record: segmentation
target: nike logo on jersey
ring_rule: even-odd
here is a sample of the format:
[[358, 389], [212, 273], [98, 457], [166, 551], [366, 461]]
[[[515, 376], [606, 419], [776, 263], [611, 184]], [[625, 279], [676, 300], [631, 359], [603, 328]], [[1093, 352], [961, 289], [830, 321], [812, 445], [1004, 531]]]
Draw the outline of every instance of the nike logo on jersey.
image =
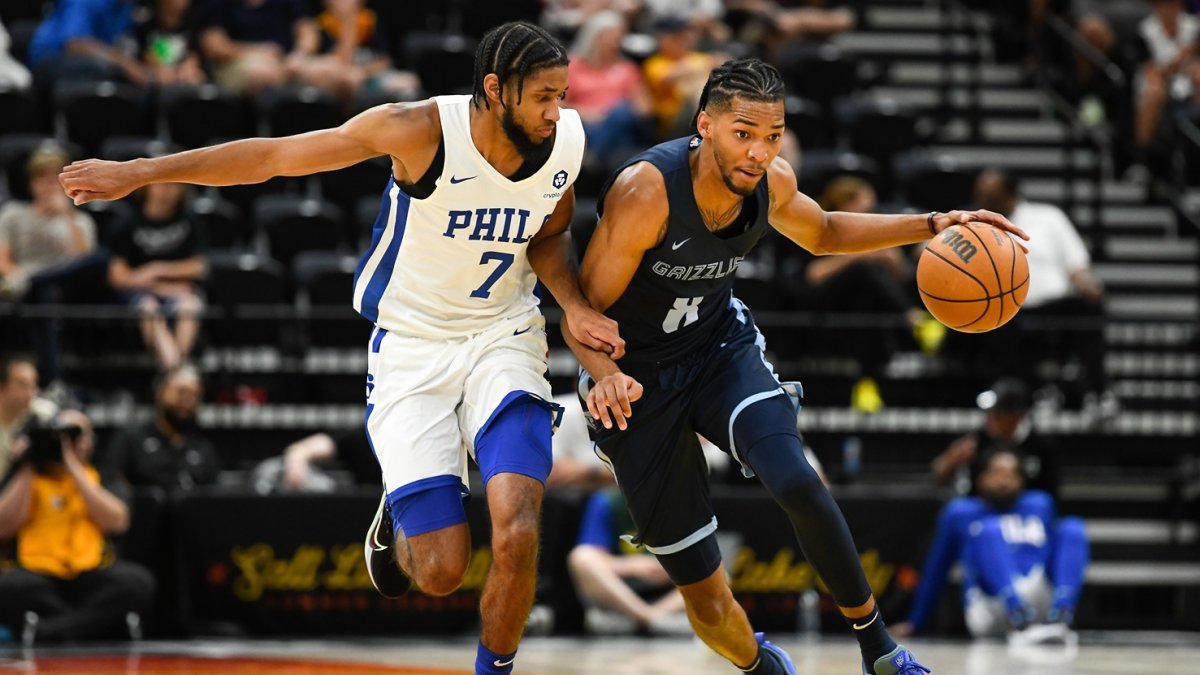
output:
[[673, 243], [672, 248], [673, 251], [677, 250], [690, 241], [690, 236], [689, 238], [679, 241]]
[[878, 619], [879, 615], [879, 611], [876, 611], [870, 622], [860, 625], [856, 623], [853, 623], [852, 626], [854, 630], [862, 630], [868, 627], [874, 623]]
[[477, 176], [472, 176], [459, 179], [459, 178], [452, 176], [450, 180], [450, 184], [456, 184], [470, 180]]
[[513, 334], [515, 336], [521, 335], [528, 332], [532, 330], [532, 326], [530, 326], [520, 330], [515, 330]]
[[512, 664], [516, 660], [514, 658], [502, 663], [499, 659], [494, 660], [493, 665], [496, 667], [501, 668], [506, 667]]

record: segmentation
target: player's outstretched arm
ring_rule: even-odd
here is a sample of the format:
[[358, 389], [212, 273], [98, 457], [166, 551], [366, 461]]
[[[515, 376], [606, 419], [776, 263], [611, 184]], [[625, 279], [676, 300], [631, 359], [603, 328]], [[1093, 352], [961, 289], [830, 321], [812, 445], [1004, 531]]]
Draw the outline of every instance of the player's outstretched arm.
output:
[[608, 353], [614, 360], [624, 356], [624, 340], [620, 338], [617, 323], [593, 309], [584, 296], [580, 287], [578, 271], [572, 246], [569, 226], [573, 216], [575, 205], [574, 190], [571, 186], [560, 200], [550, 218], [530, 242], [527, 254], [531, 266], [541, 282], [550, 291], [568, 319], [573, 336], [586, 347]]
[[1029, 240], [1027, 235], [1001, 215], [990, 211], [954, 211], [930, 214], [883, 214], [827, 212], [808, 196], [799, 192], [794, 172], [784, 159], [776, 158], [768, 170], [769, 189], [771, 194], [770, 223], [778, 231], [810, 252], [819, 255], [865, 252], [924, 241], [952, 225], [969, 222], [984, 222], [1013, 233], [1022, 239]]
[[143, 158], [120, 162], [92, 159], [75, 162], [64, 168], [58, 179], [65, 192], [77, 205], [91, 201], [120, 199], [139, 187], [153, 183], [184, 183], [218, 186], [259, 183], [277, 176], [298, 176], [342, 168], [379, 155], [390, 154], [396, 157], [396, 171], [402, 170], [404, 155], [423, 140], [434, 137], [429, 128], [437, 126], [430, 118], [429, 103], [386, 104], [363, 112], [338, 127], [281, 138], [251, 138], [154, 158]]

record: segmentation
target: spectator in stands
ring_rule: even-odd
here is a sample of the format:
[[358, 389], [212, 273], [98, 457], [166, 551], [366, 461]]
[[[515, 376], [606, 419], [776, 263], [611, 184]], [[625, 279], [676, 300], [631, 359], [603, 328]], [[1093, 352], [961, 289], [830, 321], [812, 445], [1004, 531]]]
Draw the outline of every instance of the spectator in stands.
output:
[[135, 631], [141, 620], [137, 614], [150, 607], [156, 583], [147, 569], [127, 561], [113, 560], [105, 538], [128, 530], [130, 519], [128, 506], [102, 484], [97, 470], [90, 463], [93, 447], [93, 431], [89, 419], [80, 411], [63, 411], [52, 426], [32, 429], [23, 439], [24, 449], [14, 476], [0, 494], [0, 539], [16, 538], [16, 567], [0, 573], [0, 623], [15, 633], [20, 630], [25, 643], [116, 637], [124, 631]]
[[[98, 289], [103, 287], [103, 275], [107, 265], [107, 253], [96, 247], [96, 225], [88, 213], [72, 204], [58, 184], [57, 175], [68, 160], [66, 152], [53, 144], [34, 150], [26, 164], [32, 202], [12, 200], [0, 208], [0, 297], [20, 299], [30, 305], [48, 306], [56, 303], [99, 300]], [[56, 316], [35, 316], [27, 323], [38, 355], [39, 365], [49, 389], [59, 390], [61, 377], [59, 361], [59, 323]]]
[[152, 82], [162, 85], [197, 85], [206, 81], [207, 76], [202, 67], [199, 52], [197, 36], [189, 20], [190, 0], [156, 0], [153, 9], [138, 19], [134, 29], [138, 55], [149, 71]]
[[108, 270], [110, 284], [129, 304], [139, 310], [141, 335], [155, 355], [160, 368], [168, 371], [187, 359], [198, 337], [202, 307], [198, 285], [206, 270], [204, 237], [200, 224], [182, 208], [186, 193], [184, 184], [164, 184], [147, 185], [133, 196], [141, 205], [129, 218], [117, 225], [110, 246], [112, 255]]
[[48, 84], [63, 80], [124, 80], [136, 85], [149, 83], [149, 72], [132, 53], [132, 46], [129, 41], [135, 5], [134, 0], [58, 0], [49, 14], [36, 30], [29, 48], [29, 62], [37, 79]]
[[1170, 104], [1190, 100], [1200, 101], [1200, 62], [1197, 51], [1200, 46], [1200, 19], [1186, 12], [1183, 0], [1151, 0], [1152, 13], [1139, 24], [1138, 31], [1144, 57], [1137, 86], [1136, 117], [1136, 142], [1144, 153], [1160, 136], [1159, 131], [1164, 112]]
[[614, 11], [623, 15], [628, 19], [633, 18], [641, 8], [641, 0], [544, 0], [540, 23], [548, 29], [566, 35], [574, 34], [595, 14], [606, 11]]
[[563, 415], [552, 441], [553, 459], [552, 469], [546, 483], [548, 489], [563, 488], [579, 488], [591, 490], [609, 486], [615, 482], [612, 474], [594, 452], [594, 446], [590, 438], [583, 409], [579, 404], [577, 394], [555, 396], [554, 401], [563, 408]]
[[265, 462], [259, 466], [267, 482], [260, 485], [256, 479], [256, 488], [265, 493], [276, 491], [307, 492], [330, 492], [337, 485], [332, 478], [319, 469], [321, 465], [335, 459], [352, 474], [355, 484], [378, 486], [382, 479], [379, 466], [363, 427], [331, 434], [319, 433], [304, 437], [288, 445], [281, 456]]
[[348, 103], [359, 89], [397, 94], [416, 91], [420, 84], [415, 74], [393, 69], [385, 39], [375, 12], [366, 7], [363, 0], [324, 0], [324, 10], [315, 18], [319, 34], [319, 45], [317, 55], [301, 61], [296, 74], [301, 81], [333, 91]]
[[308, 13], [303, 0], [202, 0], [197, 9], [197, 26], [199, 30], [201, 53], [215, 65], [215, 81], [225, 88], [238, 93], [255, 93], [265, 88], [282, 85], [290, 81], [319, 49], [319, 35], [316, 24]]
[[824, 2], [817, 0], [802, 1], [754, 0], [726, 0], [726, 10], [736, 17], [736, 22], [739, 26], [738, 37], [741, 41], [760, 45], [772, 60], [776, 60], [780, 49], [787, 44], [805, 40], [819, 40], [854, 29], [857, 22], [853, 13], [843, 8], [826, 8]]
[[[1016, 176], [995, 168], [984, 170], [977, 179], [975, 190], [979, 206], [1003, 214], [1032, 237], [1027, 258], [1030, 272], [1029, 290], [1021, 311], [1013, 321], [1015, 330], [992, 335], [978, 342], [986, 347], [984, 357], [992, 363], [998, 374], [1016, 374], [1026, 381], [1034, 381], [1037, 356], [1061, 350], [1065, 355], [1078, 357], [1082, 371], [1080, 378], [1085, 413], [1091, 421], [1107, 420], [1119, 413], [1119, 402], [1109, 388], [1104, 368], [1105, 345], [1103, 331], [1103, 285], [1090, 270], [1090, 257], [1084, 242], [1064, 212], [1054, 205], [1021, 200]], [[1065, 329], [1055, 326], [1047, 327], [1047, 321], [1069, 319], [1073, 324]], [[1020, 332], [1019, 339], [1014, 339], [1013, 332]]]
[[[860, 377], [852, 389], [851, 402], [855, 409], [864, 412], [877, 412], [883, 405], [877, 381], [893, 354], [902, 347], [915, 343], [928, 353], [935, 353], [945, 335], [945, 328], [919, 307], [905, 286], [911, 281], [912, 271], [907, 259], [899, 249], [892, 248], [874, 252], [839, 256], [815, 257], [802, 252], [793, 256], [784, 266], [784, 274], [795, 282], [787, 285], [797, 290], [796, 304], [800, 309], [819, 312], [843, 312], [882, 315], [884, 321], [902, 319], [911, 330], [911, 337], [885, 328], [866, 331], [856, 328], [846, 336], [847, 344], [860, 365]], [[872, 213], [876, 206], [876, 194], [869, 182], [853, 176], [839, 176], [832, 179], [818, 202], [828, 211]]]
[[14, 442], [22, 429], [31, 418], [47, 420], [54, 415], [54, 404], [38, 396], [38, 373], [33, 358], [18, 354], [0, 355], [0, 484], [8, 473], [12, 460]]
[[913, 607], [907, 621], [891, 628], [894, 634], [905, 636], [928, 629], [951, 566], [960, 561], [963, 568], [963, 609], [968, 630], [975, 637], [1009, 636], [1010, 644], [1071, 643], [1075, 639], [1070, 629], [1089, 557], [1089, 546], [1083, 521], [1075, 517], [1057, 518], [1054, 500], [1046, 492], [1025, 489], [1018, 456], [1002, 449], [983, 457], [976, 485], [977, 496], [954, 498], [941, 512], [931, 550], [923, 571]]
[[672, 16], [685, 17], [702, 42], [719, 45], [728, 42], [732, 37], [730, 29], [722, 20], [725, 10], [722, 0], [642, 0], [642, 23], [651, 27], [658, 21]]
[[84, 257], [94, 249], [96, 241], [96, 226], [90, 215], [81, 209], [75, 207], [59, 185], [57, 175], [68, 162], [67, 153], [56, 146], [46, 146], [33, 151], [26, 165], [32, 202], [11, 200], [0, 209], [0, 295], [19, 298], [24, 295], [37, 275], [44, 272], [50, 273]]
[[594, 493], [586, 504], [577, 544], [569, 553], [568, 564], [578, 595], [586, 607], [585, 626], [589, 632], [600, 634], [617, 634], [643, 631], [659, 635], [690, 635], [692, 631], [688, 621], [682, 596], [673, 586], [666, 572], [654, 556], [629, 544], [621, 535], [635, 535], [635, 528], [618, 489], [610, 488]]
[[589, 150], [602, 157], [612, 157], [637, 145], [648, 136], [644, 120], [651, 115], [651, 103], [637, 66], [621, 52], [621, 42], [626, 32], [625, 19], [617, 12], [607, 11], [593, 15], [579, 31], [572, 46], [568, 74], [571, 85], [567, 93], [566, 104], [579, 112], [587, 137]]
[[957, 493], [974, 495], [978, 477], [982, 469], [980, 461], [995, 451], [1002, 450], [1014, 453], [1018, 457], [1028, 488], [1044, 491], [1057, 499], [1060, 485], [1059, 467], [1060, 463], [1057, 450], [1051, 443], [1034, 431], [1032, 421], [1028, 416], [1032, 400], [1024, 383], [1014, 378], [1002, 378], [977, 397], [977, 406], [986, 412], [983, 427], [952, 442], [932, 463], [932, 471], [939, 484], [952, 485]]
[[658, 20], [655, 25], [659, 50], [642, 64], [645, 80], [653, 101], [654, 113], [658, 121], [658, 133], [663, 138], [671, 138], [696, 132], [693, 120], [694, 107], [712, 68], [724, 60], [721, 56], [695, 51], [697, 34], [688, 21], [677, 16], [671, 16]]
[[0, 22], [0, 90], [9, 90], [13, 89], [22, 90], [28, 89], [32, 83], [32, 75], [21, 61], [9, 52], [12, 46], [10, 37], [1, 20]]
[[105, 476], [132, 486], [156, 486], [167, 491], [188, 491], [198, 486], [216, 483], [219, 469], [218, 459], [212, 444], [196, 432], [196, 419], [203, 392], [200, 373], [192, 365], [181, 365], [160, 375], [155, 386], [155, 418], [147, 424], [128, 428], [113, 439], [99, 463]]

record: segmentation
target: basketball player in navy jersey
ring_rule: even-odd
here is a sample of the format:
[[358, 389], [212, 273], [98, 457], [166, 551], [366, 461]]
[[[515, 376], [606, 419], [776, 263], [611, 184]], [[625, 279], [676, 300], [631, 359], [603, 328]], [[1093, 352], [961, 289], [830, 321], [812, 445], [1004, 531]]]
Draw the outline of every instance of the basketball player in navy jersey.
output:
[[956, 222], [983, 221], [1025, 237], [1002, 216], [987, 211], [894, 215], [825, 212], [799, 190], [793, 170], [778, 154], [784, 127], [784, 84], [775, 68], [753, 58], [728, 62], [712, 72], [700, 98], [696, 136], [663, 143], [628, 161], [601, 191], [599, 222], [584, 257], [580, 279], [592, 305], [618, 321], [627, 344], [620, 366], [608, 355], [579, 345], [563, 330], [582, 364], [581, 385], [599, 453], [612, 467], [638, 531], [637, 541], [657, 555], [684, 597], [693, 629], [709, 646], [747, 673], [795, 673], [788, 655], [753, 632], [725, 577], [714, 533], [717, 525], [709, 499], [705, 461], [695, 441], [697, 432], [731, 454], [747, 476], [756, 475], [791, 519], [805, 555], [824, 580], [861, 645], [863, 672], [874, 675], [915, 675], [929, 671], [890, 638], [862, 570], [855, 546], [839, 508], [805, 459], [796, 426], [799, 386], [783, 386], [764, 357], [764, 341], [746, 307], [731, 294], [738, 264], [770, 226], [814, 254], [860, 252], [923, 241]]
[[573, 186], [583, 157], [584, 137], [578, 114], [559, 105], [567, 86], [567, 55], [563, 47], [540, 27], [518, 21], [491, 30], [476, 51], [474, 94], [376, 107], [335, 128], [284, 138], [243, 140], [159, 158], [119, 163], [90, 160], [67, 166], [59, 180], [76, 203], [122, 197], [140, 186], [157, 182], [235, 185], [338, 169], [380, 155], [392, 156], [392, 170], [370, 246], [356, 270], [353, 306], [375, 324], [368, 357], [366, 433], [381, 465], [386, 490], [364, 548], [373, 582], [384, 595], [397, 596], [412, 582], [428, 594], [447, 595], [460, 585], [470, 560], [470, 539], [463, 506], [468, 452], [480, 465], [492, 523], [492, 563], [481, 601], [482, 628], [475, 673], [509, 673], [534, 595], [541, 499], [551, 464], [551, 432], [561, 408], [550, 401], [544, 324], [533, 291], [536, 273], [569, 317], [575, 339], [616, 359], [624, 353], [615, 322], [588, 307], [570, 259], [569, 225], [574, 207]]

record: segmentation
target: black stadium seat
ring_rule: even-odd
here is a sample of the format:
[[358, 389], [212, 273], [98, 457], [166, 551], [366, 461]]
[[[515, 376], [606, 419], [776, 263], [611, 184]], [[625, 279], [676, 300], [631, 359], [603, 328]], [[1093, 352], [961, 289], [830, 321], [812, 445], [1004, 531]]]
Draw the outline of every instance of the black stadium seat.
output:
[[879, 167], [873, 159], [855, 153], [833, 150], [804, 151], [798, 178], [800, 191], [815, 199], [820, 197], [830, 180], [839, 175], [850, 175], [860, 177], [874, 185], [879, 183]]
[[417, 33], [413, 32], [406, 37], [406, 52], [407, 60], [416, 72], [426, 92], [432, 95], [467, 93], [471, 91], [473, 82], [475, 41], [460, 35], [449, 34]]
[[[392, 167], [388, 157], [378, 157], [339, 170], [321, 173], [317, 175], [322, 197], [332, 202], [345, 212], [349, 213], [355, 209], [360, 199], [371, 198], [378, 202], [391, 175]], [[351, 237], [347, 242], [355, 246], [355, 241]]]
[[974, 201], [973, 192], [978, 169], [964, 165], [951, 156], [936, 155], [921, 151], [915, 151], [896, 157], [893, 170], [908, 203], [923, 211], [932, 210], [944, 211], [969, 207]]
[[95, 154], [108, 137], [145, 135], [150, 132], [142, 104], [140, 91], [131, 86], [109, 82], [82, 82], [62, 82], [55, 86], [54, 95], [56, 105], [64, 123], [66, 136], [84, 147], [86, 151]]
[[137, 158], [155, 157], [180, 151], [179, 147], [169, 143], [145, 136], [113, 136], [103, 142], [98, 157], [114, 161], [126, 161]]
[[80, 207], [90, 215], [95, 223], [97, 232], [97, 243], [101, 246], [108, 247], [111, 243], [113, 236], [121, 222], [129, 218], [133, 215], [136, 205], [128, 200], [118, 201], [96, 201], [90, 202]]
[[225, 251], [237, 250], [248, 245], [253, 237], [253, 229], [235, 205], [215, 195], [204, 195], [191, 200], [187, 204], [186, 209], [202, 224], [206, 237], [207, 244], [210, 250]]
[[247, 108], [242, 100], [214, 85], [176, 86], [164, 88], [160, 93], [159, 112], [172, 141], [186, 148], [202, 147], [221, 141], [252, 136], [254, 131]]
[[28, 92], [14, 90], [0, 91], [0, 135], [23, 132], [33, 133], [44, 132], [49, 130], [36, 99]]
[[871, 157], [879, 162], [881, 166], [889, 166], [892, 156], [910, 150], [917, 144], [916, 119], [912, 114], [890, 99], [881, 99], [870, 97], [854, 97], [839, 101], [837, 108], [839, 121], [845, 128], [851, 149], [857, 153]]
[[309, 86], [287, 87], [265, 90], [257, 96], [256, 105], [266, 123], [270, 135], [276, 137], [288, 136], [316, 130], [339, 126], [345, 119], [340, 102], [331, 92], [315, 87]]
[[316, 346], [362, 346], [368, 339], [372, 325], [355, 312], [352, 306], [353, 278], [357, 261], [356, 257], [325, 251], [309, 251], [297, 255], [293, 268], [294, 282], [302, 297], [306, 298], [312, 315], [308, 328], [309, 343]]
[[213, 345], [248, 345], [277, 344], [280, 334], [280, 323], [273, 315], [273, 309], [288, 302], [285, 277], [280, 263], [248, 254], [229, 254], [213, 253], [208, 256], [209, 270], [206, 284], [208, 305], [224, 318], [205, 322], [204, 332]]
[[787, 96], [785, 100], [785, 120], [786, 128], [796, 134], [802, 149], [833, 147], [835, 140], [822, 107], [814, 101], [796, 96]]
[[794, 43], [782, 50], [780, 57], [780, 70], [790, 93], [814, 100], [829, 109], [833, 101], [854, 92], [858, 88], [856, 63], [848, 57], [837, 47], [830, 43], [809, 44], [805, 43]]
[[320, 250], [329, 251], [337, 250], [345, 238], [347, 227], [342, 211], [329, 202], [316, 199], [297, 199], [283, 195], [266, 195], [257, 201], [253, 208], [254, 220], [260, 230], [266, 234], [271, 256], [288, 268], [297, 254], [306, 251]]

